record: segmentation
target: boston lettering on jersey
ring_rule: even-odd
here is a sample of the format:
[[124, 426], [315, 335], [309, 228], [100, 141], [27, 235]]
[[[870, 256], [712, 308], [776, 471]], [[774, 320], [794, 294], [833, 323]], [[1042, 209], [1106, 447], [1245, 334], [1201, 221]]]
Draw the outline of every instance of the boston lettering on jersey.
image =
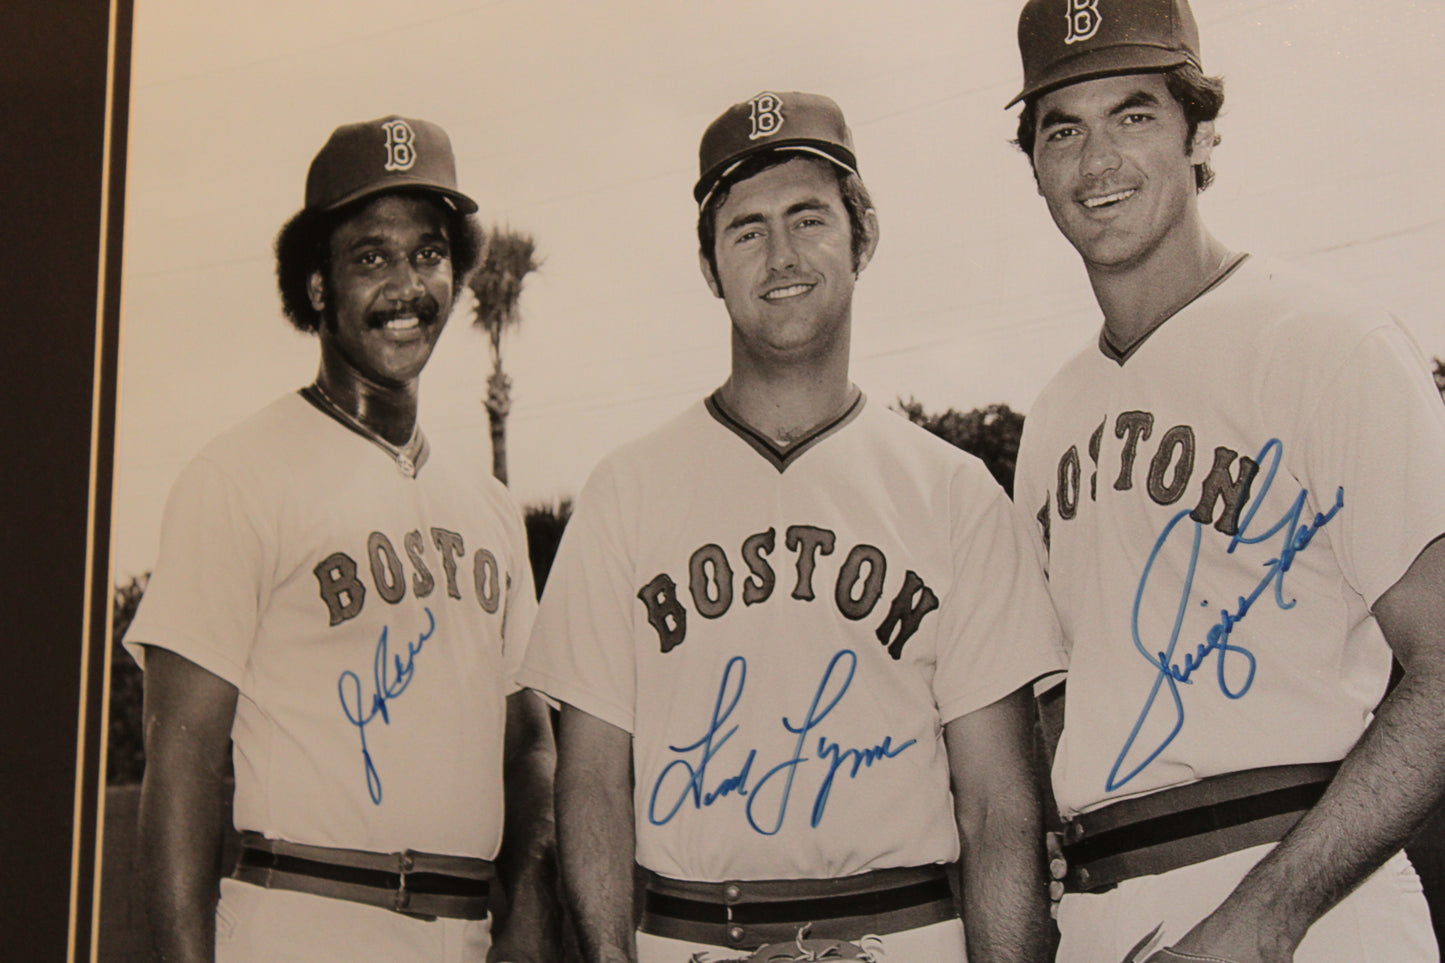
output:
[[[440, 527], [430, 527], [427, 537], [417, 529], [403, 535], [402, 544], [410, 564], [410, 589], [417, 599], [429, 597], [437, 586], [436, 576], [428, 560], [435, 550], [448, 597], [463, 599], [463, 587], [459, 575], [460, 563], [467, 559], [467, 549], [462, 535]], [[331, 627], [355, 617], [362, 611], [368, 588], [360, 578], [358, 562], [344, 552], [337, 551], [324, 559], [313, 570], [319, 584], [320, 597], [327, 607]], [[372, 586], [387, 603], [396, 604], [405, 597], [408, 587], [407, 572], [391, 539], [383, 532], [373, 531], [368, 538], [367, 551]], [[470, 556], [471, 586], [477, 601], [487, 613], [497, 613], [503, 588], [496, 556], [486, 548], [479, 548]]]
[[[834, 604], [848, 620], [859, 621], [871, 615], [883, 595], [888, 563], [881, 549], [861, 542], [850, 550], [838, 568], [833, 587]], [[710, 542], [691, 553], [688, 569], [688, 589], [695, 611], [705, 619], [719, 619], [734, 604], [734, 567], [723, 547]], [[924, 617], [940, 605], [936, 595], [912, 569], [907, 571], [875, 633], [894, 660], [901, 659], [904, 644], [916, 633]], [[658, 634], [663, 654], [684, 643], [687, 630], [688, 609], [678, 595], [678, 582], [664, 571], [654, 577], [636, 593], [646, 608], [648, 620]], [[837, 539], [834, 531], [809, 525], [791, 525], [785, 530], [785, 549], [795, 554], [796, 579], [790, 593], [792, 600], [808, 603], [815, 601], [814, 583], [820, 557], [834, 554]], [[742, 581], [741, 594], [744, 605], [757, 605], [771, 598], [777, 585], [777, 572], [767, 558], [775, 552], [777, 532], [773, 527], [746, 537], [739, 552], [749, 574]]]
[[[1157, 443], [1148, 447], [1154, 432], [1154, 414], [1138, 410], [1119, 413], [1112, 425], [1114, 437], [1123, 442], [1118, 458], [1117, 473], [1109, 483], [1117, 491], [1127, 491], [1142, 482], [1151, 500], [1162, 506], [1174, 505], [1184, 497], [1195, 474], [1197, 441], [1193, 427], [1177, 424], [1161, 434]], [[1201, 524], [1212, 524], [1219, 532], [1232, 536], [1237, 533], [1241, 514], [1250, 497], [1251, 486], [1260, 468], [1258, 461], [1222, 445], [1214, 449], [1212, 465], [1200, 482], [1198, 500], [1189, 516]], [[1043, 542], [1048, 548], [1053, 514], [1065, 522], [1077, 516], [1083, 496], [1084, 463], [1077, 445], [1068, 447], [1058, 462], [1054, 496], [1045, 500], [1036, 517], [1042, 528]], [[1087, 494], [1089, 501], [1097, 500], [1101, 467], [1112, 473], [1114, 465], [1100, 466], [1102, 442], [1109, 420], [1107, 416], [1091, 434], [1085, 451], [1090, 463]], [[1138, 465], [1146, 457], [1148, 463], [1141, 480]], [[1222, 501], [1222, 508], [1216, 520], [1215, 511]]]

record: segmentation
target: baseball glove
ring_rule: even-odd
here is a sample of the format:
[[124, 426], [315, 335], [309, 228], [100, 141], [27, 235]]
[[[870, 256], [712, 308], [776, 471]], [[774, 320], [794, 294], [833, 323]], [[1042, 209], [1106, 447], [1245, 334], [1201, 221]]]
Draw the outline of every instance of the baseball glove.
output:
[[719, 959], [704, 953], [693, 954], [688, 963], [831, 963], [835, 961], [858, 960], [867, 963], [885, 963], [881, 953], [882, 941], [876, 936], [864, 936], [856, 943], [842, 940], [822, 938], [807, 938], [809, 927], [804, 926], [793, 942], [765, 945], [747, 957]]

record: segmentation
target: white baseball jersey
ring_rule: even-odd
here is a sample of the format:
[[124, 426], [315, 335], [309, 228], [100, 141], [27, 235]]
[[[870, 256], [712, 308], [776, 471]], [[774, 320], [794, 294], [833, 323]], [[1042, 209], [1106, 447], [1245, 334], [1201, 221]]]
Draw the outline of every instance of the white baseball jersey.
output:
[[725, 411], [713, 395], [654, 433], [604, 458], [586, 485], [559, 549], [520, 681], [633, 734], [637, 861], [664, 876], [695, 880], [835, 877], [880, 868], [950, 861], [959, 855], [942, 726], [1058, 668], [1057, 627], [1033, 556], [1000, 488], [980, 462], [861, 397], [845, 414], [783, 452]]
[[1015, 507], [1033, 528], [1071, 655], [1065, 725], [1053, 772], [1056, 797], [1065, 815], [1208, 776], [1256, 767], [1341, 759], [1365, 729], [1388, 677], [1391, 656], [1369, 609], [1445, 525], [1445, 408], [1412, 341], [1392, 318], [1257, 258], [1248, 258], [1120, 358], [1101, 340], [1068, 363], [1043, 392], [1026, 420], [1016, 479]]
[[516, 504], [479, 462], [434, 449], [410, 478], [387, 451], [292, 393], [213, 441], [182, 474], [167, 501], [159, 560], [125, 644], [139, 659], [142, 643], [167, 647], [234, 685], [239, 692], [233, 735], [236, 782], [234, 816], [237, 827], [307, 844], [387, 852], [406, 849], [491, 859], [499, 847], [503, 815], [502, 766], [505, 706], [536, 610], [523, 526]]

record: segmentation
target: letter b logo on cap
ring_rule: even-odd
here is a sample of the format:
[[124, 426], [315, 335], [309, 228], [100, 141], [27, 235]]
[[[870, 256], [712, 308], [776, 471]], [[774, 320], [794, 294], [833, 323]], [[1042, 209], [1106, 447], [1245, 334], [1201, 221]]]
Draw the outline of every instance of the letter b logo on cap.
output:
[[751, 110], [751, 130], [748, 140], [754, 140], [778, 133], [782, 128], [784, 121], [782, 110], [783, 104], [781, 98], [772, 93], [762, 93], [750, 100]]
[[1101, 16], [1098, 10], [1098, 0], [1069, 0], [1067, 13], [1068, 29], [1065, 44], [1072, 44], [1088, 40], [1094, 36], [1101, 24]]
[[387, 135], [386, 147], [388, 156], [384, 168], [389, 171], [403, 171], [411, 169], [416, 160], [414, 145], [415, 132], [404, 120], [396, 119], [382, 125]]

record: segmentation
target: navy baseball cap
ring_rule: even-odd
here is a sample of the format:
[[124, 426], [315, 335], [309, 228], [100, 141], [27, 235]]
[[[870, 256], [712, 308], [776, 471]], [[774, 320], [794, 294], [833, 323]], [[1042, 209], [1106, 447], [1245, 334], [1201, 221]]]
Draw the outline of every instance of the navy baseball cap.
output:
[[1028, 0], [1022, 11], [1018, 27], [1018, 40], [1024, 68], [1024, 88], [1005, 107], [1072, 83], [1114, 75], [1162, 71], [1188, 63], [1200, 68], [1198, 27], [1186, 0]]
[[858, 172], [851, 133], [837, 104], [826, 96], [797, 92], [776, 93], [762, 92], [750, 99], [732, 106], [709, 125], [703, 136], [699, 150], [700, 178], [692, 192], [700, 207], [704, 206], [719, 182], [749, 156], [766, 151], [798, 151], [819, 156], [854, 174]]
[[305, 208], [328, 211], [377, 193], [402, 188], [423, 189], [440, 195], [462, 213], [471, 214], [479, 208], [475, 202], [457, 189], [455, 161], [447, 133], [439, 126], [428, 121], [392, 115], [374, 120], [339, 126], [311, 162], [306, 183]]

